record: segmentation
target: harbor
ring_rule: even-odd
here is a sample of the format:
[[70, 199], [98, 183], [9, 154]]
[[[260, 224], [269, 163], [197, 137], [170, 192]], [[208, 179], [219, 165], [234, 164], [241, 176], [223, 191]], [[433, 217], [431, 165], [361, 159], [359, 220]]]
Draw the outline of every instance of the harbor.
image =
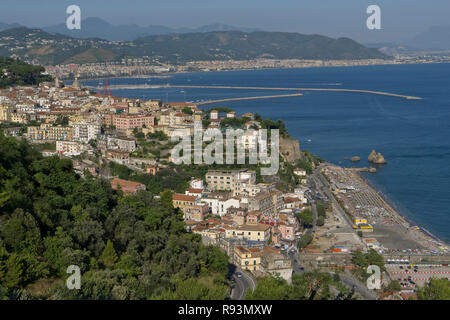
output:
[[[327, 88], [294, 88], [272, 87], [239, 86], [213, 86], [191, 85], [172, 85], [168, 84], [162, 85], [136, 84], [131, 85], [110, 85], [111, 90], [125, 90], [148, 89], [175, 88], [205, 89], [220, 89], [243, 90], [258, 90], [291, 91], [307, 91], [330, 92], [357, 93], [379, 95], [405, 99], [410, 100], [421, 100], [421, 97], [398, 94], [381, 91], [365, 90], [361, 89]], [[98, 89], [95, 87], [89, 87], [87, 88], [94, 89]]]

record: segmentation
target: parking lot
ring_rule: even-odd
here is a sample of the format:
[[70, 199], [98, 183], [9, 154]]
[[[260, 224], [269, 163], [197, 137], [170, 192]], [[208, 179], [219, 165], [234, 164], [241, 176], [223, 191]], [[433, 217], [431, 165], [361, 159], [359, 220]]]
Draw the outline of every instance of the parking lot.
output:
[[450, 267], [446, 266], [438, 265], [416, 265], [412, 267], [409, 265], [391, 265], [387, 264], [386, 267], [388, 273], [393, 280], [398, 280], [404, 289], [415, 289], [419, 286], [422, 286], [426, 283], [433, 278], [445, 278], [450, 279]]

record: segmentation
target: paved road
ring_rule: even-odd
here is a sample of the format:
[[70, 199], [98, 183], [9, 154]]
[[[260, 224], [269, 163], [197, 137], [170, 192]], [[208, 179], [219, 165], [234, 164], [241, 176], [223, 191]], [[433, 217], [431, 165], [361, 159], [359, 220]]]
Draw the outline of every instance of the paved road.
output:
[[329, 189], [329, 184], [327, 180], [322, 176], [321, 172], [322, 166], [320, 166], [311, 176], [311, 178], [316, 184], [321, 192], [326, 195], [326, 196], [331, 202], [333, 206], [333, 211], [336, 211], [346, 225], [345, 224], [344, 228], [350, 228], [349, 231], [352, 230], [353, 223], [350, 218], [344, 211], [334, 197]]
[[362, 296], [364, 299], [369, 300], [378, 300], [378, 296], [370, 290], [362, 283], [358, 280], [354, 278], [348, 270], [345, 271], [347, 272], [339, 274], [340, 278], [340, 281], [345, 285], [351, 289], [354, 288], [355, 292]]
[[[249, 274], [248, 273], [237, 268], [235, 268], [231, 275], [231, 279], [234, 279], [234, 284], [232, 288], [231, 295], [231, 299], [234, 300], [243, 300], [248, 289], [254, 290], [256, 287], [256, 280]], [[241, 274], [241, 277], [238, 276], [238, 274]]]

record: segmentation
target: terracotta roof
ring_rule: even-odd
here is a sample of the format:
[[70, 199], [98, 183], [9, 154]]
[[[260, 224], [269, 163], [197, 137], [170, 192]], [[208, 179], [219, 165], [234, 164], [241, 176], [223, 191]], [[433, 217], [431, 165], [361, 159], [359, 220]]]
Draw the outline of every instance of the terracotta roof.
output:
[[186, 190], [191, 193], [201, 193], [203, 190], [204, 189], [194, 188], [187, 188]]
[[119, 185], [122, 187], [132, 187], [137, 188], [135, 187], [146, 186], [141, 183], [132, 181], [125, 180], [117, 178], [114, 178], [110, 180], [112, 186], [113, 185]]
[[173, 196], [173, 200], [186, 201], [195, 201], [197, 197], [195, 196], [186, 195], [182, 194], [174, 194]]

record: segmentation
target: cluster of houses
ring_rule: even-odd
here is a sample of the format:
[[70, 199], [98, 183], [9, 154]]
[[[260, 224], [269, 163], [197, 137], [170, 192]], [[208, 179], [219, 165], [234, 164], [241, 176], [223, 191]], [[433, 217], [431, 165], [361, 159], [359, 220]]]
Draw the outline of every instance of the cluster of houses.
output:
[[[110, 92], [105, 94], [95, 94], [79, 85], [77, 78], [71, 86], [63, 86], [57, 78], [55, 83], [42, 83], [38, 86], [18, 86], [0, 91], [0, 122], [18, 123], [18, 128], [9, 128], [8, 132], [12, 135], [19, 135], [24, 126], [26, 138], [35, 143], [50, 142], [57, 142], [55, 153], [71, 156], [77, 155], [92, 149], [89, 141], [95, 141], [103, 156], [107, 159], [124, 164], [128, 164], [133, 162], [131, 154], [139, 147], [135, 138], [136, 130], [145, 136], [160, 132], [168, 136], [175, 135], [181, 136], [194, 134], [194, 130], [202, 125], [203, 113], [194, 103], [176, 102], [164, 103], [159, 100], [151, 100], [145, 101], [138, 99], [119, 98], [112, 96]], [[220, 128], [221, 118], [218, 111], [214, 110], [209, 113], [208, 128]], [[242, 137], [243, 141], [246, 145], [257, 142], [258, 136], [256, 132], [251, 132]], [[245, 114], [249, 119], [244, 128], [249, 128], [258, 124], [253, 118], [253, 114]], [[226, 118], [235, 118], [235, 112], [227, 112]], [[171, 161], [170, 156], [167, 152], [163, 157], [166, 161]]]
[[[126, 165], [150, 174], [156, 175], [162, 163], [150, 158], [137, 158], [132, 155], [139, 147], [136, 132], [146, 135], [161, 132], [168, 136], [174, 133], [178, 135], [192, 135], [204, 119], [203, 112], [190, 102], [164, 103], [158, 100], [142, 101], [138, 99], [119, 98], [106, 94], [94, 94], [80, 87], [77, 80], [70, 86], [62, 86], [56, 78], [55, 83], [45, 83], [32, 87], [16, 87], [0, 91], [0, 122], [18, 123], [18, 128], [8, 128], [5, 133], [17, 136], [25, 131], [25, 136], [33, 143], [55, 142], [56, 150], [43, 150], [44, 155], [57, 155], [73, 158], [75, 170], [82, 174], [86, 170], [95, 175], [99, 173], [98, 163], [76, 156], [85, 152], [99, 155], [104, 159]], [[173, 206], [182, 210], [188, 229], [200, 235], [205, 243], [221, 246], [238, 265], [253, 272], [278, 272], [289, 280], [292, 272], [289, 259], [279, 250], [294, 244], [302, 230], [294, 214], [308, 204], [305, 195], [306, 187], [300, 187], [291, 193], [283, 193], [275, 188], [275, 183], [256, 183], [256, 171], [244, 170], [211, 170], [206, 174], [205, 181], [193, 178], [185, 194], [173, 194]], [[110, 183], [114, 189], [121, 189], [126, 195], [145, 189], [145, 184], [113, 178]], [[222, 118], [219, 111], [213, 109], [209, 114], [207, 128], [220, 128]], [[249, 130], [241, 138], [245, 145], [258, 143], [259, 136]], [[253, 114], [242, 115], [249, 119], [243, 126], [247, 129], [260, 126]], [[235, 118], [235, 112], [226, 112], [225, 118]], [[304, 170], [298, 169], [295, 175], [306, 176]]]
[[275, 184], [256, 183], [256, 172], [245, 169], [238, 170], [211, 170], [206, 173], [206, 184], [200, 179], [191, 179], [189, 188], [182, 194], [173, 194], [173, 206], [182, 210], [188, 229], [202, 236], [204, 243], [218, 246], [225, 250], [238, 266], [253, 272], [275, 272], [275, 270], [289, 281], [292, 271], [290, 260], [284, 253], [284, 249], [294, 245], [301, 233], [302, 228], [295, 215], [308, 204], [305, 195], [306, 188], [299, 187], [292, 193], [283, 193], [275, 188]]

